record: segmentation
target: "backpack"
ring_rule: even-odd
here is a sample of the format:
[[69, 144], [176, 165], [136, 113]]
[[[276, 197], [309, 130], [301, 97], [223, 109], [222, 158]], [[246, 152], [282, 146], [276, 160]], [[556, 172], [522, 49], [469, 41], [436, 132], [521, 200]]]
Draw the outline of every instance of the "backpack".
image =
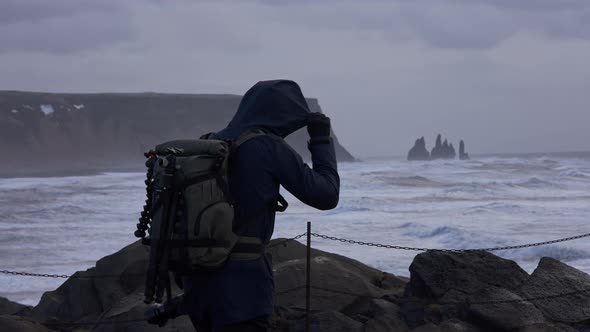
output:
[[[229, 190], [229, 161], [240, 145], [253, 138], [265, 134], [260, 130], [250, 130], [234, 141], [219, 140], [208, 134], [196, 140], [176, 140], [163, 143], [146, 153], [147, 178], [145, 182], [147, 197], [135, 235], [142, 239], [142, 243], [150, 247], [150, 258], [147, 274], [144, 302], [150, 303], [154, 300], [161, 304], [164, 289], [170, 299], [170, 285], [169, 272], [173, 272], [177, 275], [189, 275], [219, 268], [229, 259], [249, 260], [258, 259], [264, 252], [265, 246], [257, 237], [244, 237], [236, 235], [233, 231], [234, 211], [236, 204]], [[288, 205], [283, 197], [279, 195], [276, 210], [283, 212]]]

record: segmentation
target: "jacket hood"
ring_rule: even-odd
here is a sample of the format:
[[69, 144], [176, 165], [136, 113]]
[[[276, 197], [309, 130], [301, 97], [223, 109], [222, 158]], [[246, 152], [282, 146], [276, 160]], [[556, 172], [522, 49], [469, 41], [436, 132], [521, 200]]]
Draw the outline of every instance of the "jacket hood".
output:
[[215, 134], [216, 137], [223, 139], [235, 139], [247, 130], [254, 129], [260, 129], [284, 138], [299, 129], [305, 126], [307, 122], [307, 118], [310, 110], [298, 84], [293, 81], [287, 80], [274, 80], [270, 81], [260, 81], [250, 88], [243, 97], [236, 113], [226, 128]]

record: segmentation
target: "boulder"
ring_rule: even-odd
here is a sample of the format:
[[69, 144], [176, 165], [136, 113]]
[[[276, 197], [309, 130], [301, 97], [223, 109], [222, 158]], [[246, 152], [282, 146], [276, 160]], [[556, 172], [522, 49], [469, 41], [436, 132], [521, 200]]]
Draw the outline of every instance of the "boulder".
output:
[[429, 323], [422, 325], [415, 328], [410, 331], [412, 332], [439, 332], [441, 331], [439, 327], [436, 325], [432, 323]]
[[443, 297], [448, 291], [455, 290], [465, 294], [472, 294], [480, 290], [491, 286], [513, 290], [518, 289], [528, 277], [528, 274], [513, 261], [501, 258], [490, 253], [482, 251], [454, 252], [436, 251], [429, 251], [417, 255], [410, 266], [410, 281], [406, 287], [406, 295], [436, 299]]
[[20, 315], [28, 313], [29, 310], [30, 312], [31, 307], [27, 306], [14, 302], [11, 301], [3, 297], [0, 297], [0, 315]]
[[407, 159], [410, 161], [415, 160], [419, 160], [421, 161], [426, 160], [430, 160], [430, 154], [428, 150], [426, 149], [426, 145], [424, 137], [420, 137], [422, 138], [416, 140], [414, 146], [409, 150]]
[[519, 332], [574, 332], [587, 331], [587, 329], [583, 329], [579, 330], [567, 325], [558, 323], [539, 323], [541, 324], [536, 324], [522, 328]]
[[[69, 279], [56, 290], [44, 294], [39, 304], [32, 311], [32, 317], [48, 326], [55, 323], [100, 322], [93, 331], [158, 331], [157, 327], [142, 322], [143, 314], [147, 307], [143, 302], [144, 281], [148, 262], [148, 249], [139, 243], [135, 242], [116, 253], [99, 260], [94, 268], [79, 272]], [[387, 293], [401, 293], [406, 284], [406, 280], [370, 267], [350, 258], [313, 249], [312, 254], [312, 308], [317, 312], [339, 311], [352, 303], [359, 298], [378, 298]], [[305, 306], [305, 286], [306, 247], [299, 242], [291, 241], [268, 249], [272, 256], [276, 290], [276, 309], [272, 321], [279, 326], [286, 328], [303, 317], [302, 310]], [[192, 325], [187, 317], [182, 317], [169, 322], [165, 327], [179, 331], [192, 331]], [[319, 315], [317, 321], [324, 321], [328, 318], [343, 322], [332, 315], [324, 316]], [[354, 330], [361, 323], [353, 320], [355, 324], [348, 324]], [[271, 246], [280, 243], [285, 239], [278, 239], [271, 242]], [[173, 286], [173, 294], [182, 292]], [[100, 278], [87, 278], [93, 276], [103, 276]], [[82, 323], [80, 327], [88, 327]]]
[[[97, 262], [96, 267], [83, 271], [77, 272], [56, 290], [45, 293], [36, 307], [32, 311], [32, 316], [42, 322], [58, 321], [63, 322], [73, 322], [81, 320], [92, 320], [98, 318], [102, 312], [117, 304], [120, 300], [134, 292], [143, 292], [143, 288], [148, 259], [148, 249], [138, 241], [111, 255], [104, 257]], [[102, 276], [99, 278], [91, 278], [94, 276]]]
[[400, 301], [402, 312], [408, 325], [412, 328], [431, 322], [438, 324], [445, 320], [453, 318], [463, 318], [466, 314], [466, 306], [470, 295], [489, 287], [497, 287], [515, 291], [526, 279], [529, 275], [514, 262], [501, 258], [487, 252], [479, 251], [457, 252], [433, 251], [427, 251], [416, 256], [410, 266], [410, 280], [405, 289], [404, 297]]
[[[530, 277], [522, 286], [520, 292], [524, 298], [536, 298], [548, 296], [550, 298], [544, 299], [538, 299], [533, 301], [536, 307], [540, 309], [544, 316], [552, 321], [570, 323], [577, 323], [590, 320], [590, 275], [569, 266], [555, 259], [547, 257], [543, 257], [540, 261], [537, 267]], [[571, 294], [563, 296], [555, 296], [553, 295], [571, 293]]]
[[13, 332], [48, 332], [53, 331], [42, 325], [27, 318], [22, 317], [13, 315], [0, 315], [0, 331]]
[[[406, 280], [387, 273], [382, 272], [352, 259], [340, 255], [324, 252], [313, 248], [311, 252], [312, 309], [320, 311], [325, 310], [342, 310], [354, 302], [357, 297], [380, 297], [387, 293], [401, 291], [405, 286]], [[296, 241], [290, 241], [283, 245], [275, 246], [268, 250], [272, 257], [275, 282], [275, 304], [282, 307], [299, 308], [305, 308], [305, 296], [306, 246]], [[271, 242], [271, 246], [282, 241], [280, 238]]]
[[[339, 312], [335, 311], [328, 311], [311, 314], [310, 318], [310, 332], [363, 332], [363, 324], [350, 318]], [[305, 327], [306, 321], [303, 319], [296, 322], [296, 324], [288, 331], [297, 332], [301, 332], [306, 331]]]
[[441, 323], [439, 326], [441, 332], [477, 332], [482, 331], [476, 327], [475, 326], [463, 321], [459, 320], [455, 318], [452, 318]]
[[[541, 313], [532, 303], [524, 301], [521, 297], [503, 288], [489, 287], [475, 293], [470, 296], [470, 302], [475, 303], [469, 307], [468, 316], [471, 322], [480, 326], [486, 326], [494, 330], [501, 331], [507, 331], [521, 328], [535, 324], [544, 323], [545, 319]], [[489, 303], [496, 301], [515, 301], [511, 302]]]
[[369, 311], [364, 315], [372, 315], [370, 320], [365, 323], [365, 332], [378, 332], [397, 331], [401, 332], [409, 330], [402, 317], [399, 306], [393, 303], [380, 299], [372, 299], [369, 303]]

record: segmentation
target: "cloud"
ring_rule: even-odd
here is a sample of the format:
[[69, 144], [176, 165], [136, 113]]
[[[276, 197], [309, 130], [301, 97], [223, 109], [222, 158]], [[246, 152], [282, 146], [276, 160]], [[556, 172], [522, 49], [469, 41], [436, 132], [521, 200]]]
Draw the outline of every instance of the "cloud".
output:
[[0, 53], [29, 52], [58, 53], [75, 53], [92, 50], [132, 40], [135, 32], [131, 23], [127, 7], [118, 5], [115, 1], [95, 1], [85, 0], [81, 1], [65, 0], [58, 1], [38, 0], [3, 0], [0, 5]]
[[436, 133], [441, 132], [456, 142], [463, 137], [471, 151], [512, 151], [570, 149], [583, 149], [590, 136], [585, 126], [590, 120], [590, 95], [585, 91], [590, 84], [588, 6], [585, 1], [565, 1], [437, 0], [359, 1], [344, 0], [308, 1], [204, 1], [170, 0], [91, 1], [106, 6], [99, 8], [74, 4], [80, 1], [66, 0], [51, 10], [23, 10], [11, 20], [0, 19], [0, 89], [97, 92], [110, 91], [145, 91], [207, 93], [242, 93], [257, 80], [283, 77], [298, 81], [306, 95], [318, 97], [323, 108], [331, 116], [340, 138], [358, 156], [381, 154], [404, 154], [416, 137], [424, 135], [430, 142]]

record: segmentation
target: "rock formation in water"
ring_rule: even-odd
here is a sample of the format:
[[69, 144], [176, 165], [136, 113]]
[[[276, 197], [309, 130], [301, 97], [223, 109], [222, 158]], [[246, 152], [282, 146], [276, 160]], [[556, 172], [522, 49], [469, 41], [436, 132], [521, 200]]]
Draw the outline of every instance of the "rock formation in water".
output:
[[455, 159], [456, 153], [454, 147], [448, 143], [446, 139], [441, 143], [442, 139], [440, 134], [438, 134], [435, 145], [432, 150], [431, 155], [431, 160], [442, 159]]
[[[590, 298], [585, 290], [590, 289], [590, 275], [551, 258], [542, 258], [531, 276], [514, 262], [483, 251], [459, 252], [428, 251], [417, 255], [410, 266], [410, 279], [399, 277], [375, 269], [343, 256], [313, 249], [311, 257], [311, 313], [312, 331], [399, 331], [403, 332], [502, 331], [587, 331], [590, 326]], [[91, 330], [96, 332], [173, 331], [194, 331], [187, 316], [169, 321], [164, 329], [140, 321], [147, 306], [142, 302], [148, 251], [138, 241], [118, 252], [99, 260], [94, 268], [79, 272], [54, 291], [45, 293], [38, 305], [31, 310], [13, 303], [0, 304], [0, 327], [10, 327], [9, 331], [47, 331], [52, 330], [73, 331], [89, 329], [88, 322], [100, 322]], [[289, 242], [268, 249], [273, 258], [276, 289], [274, 314], [271, 319], [273, 330], [278, 332], [304, 331], [305, 319], [305, 286], [306, 247], [297, 242]], [[105, 275], [119, 277], [107, 278], [91, 278]], [[180, 290], [174, 287], [173, 291], [176, 295]], [[278, 245], [280, 239], [270, 242]]]
[[420, 137], [422, 138], [416, 140], [414, 145], [410, 151], [409, 150], [407, 159], [410, 160], [430, 160], [430, 154], [428, 150], [426, 148], [425, 137]]
[[[74, 171], [143, 170], [144, 153], [156, 144], [173, 139], [196, 138], [203, 134], [222, 129], [234, 115], [242, 96], [236, 95], [204, 95], [141, 93], [135, 94], [65, 94], [0, 91], [0, 149], [6, 157], [0, 165], [0, 176], [61, 173], [68, 174]], [[288, 137], [287, 141], [306, 159], [310, 159], [307, 143], [308, 138], [305, 127]], [[337, 158], [342, 161], [353, 161], [353, 156], [340, 145], [334, 135]], [[321, 112], [317, 99], [309, 98], [307, 103], [313, 112]]]
[[465, 145], [463, 140], [460, 141], [459, 154], [459, 159], [462, 160], [469, 160], [469, 154], [465, 152]]

